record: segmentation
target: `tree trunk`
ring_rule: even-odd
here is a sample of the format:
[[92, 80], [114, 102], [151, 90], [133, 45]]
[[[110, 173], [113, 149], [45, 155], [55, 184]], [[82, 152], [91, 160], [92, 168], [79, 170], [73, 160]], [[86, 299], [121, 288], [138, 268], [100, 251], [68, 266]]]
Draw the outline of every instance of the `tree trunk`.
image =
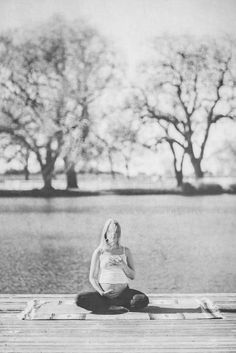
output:
[[25, 158], [24, 174], [26, 182], [27, 181], [29, 180], [29, 175], [30, 175], [28, 167], [29, 161], [29, 153], [28, 150]]
[[74, 167], [75, 166], [71, 166], [67, 171], [66, 173], [67, 183], [67, 189], [74, 188], [78, 188], [77, 177]]
[[170, 141], [169, 140], [169, 145], [173, 155], [173, 160], [175, 175], [177, 183], [177, 186], [182, 186], [183, 182], [183, 164], [185, 153], [184, 151], [181, 160], [179, 168], [178, 165], [177, 160], [177, 156], [176, 152], [174, 148], [174, 144]]
[[110, 172], [112, 176], [112, 179], [115, 179], [115, 173], [113, 169], [113, 164], [112, 155], [109, 151], [108, 153], [108, 157], [110, 165]]
[[28, 181], [29, 179], [29, 171], [27, 166], [24, 167], [24, 172], [25, 180]]
[[129, 163], [127, 159], [125, 159], [125, 163], [126, 175], [127, 179], [130, 179], [129, 167]]
[[187, 151], [186, 151], [190, 158], [190, 160], [194, 170], [195, 176], [198, 179], [203, 177], [204, 175], [203, 170], [202, 172], [201, 166], [202, 158], [196, 158], [194, 153], [192, 143], [189, 143], [189, 145]]
[[201, 167], [201, 160], [197, 158], [195, 158], [191, 156], [191, 161], [194, 169], [195, 175], [196, 178], [198, 179], [203, 177], [204, 175], [204, 174]]
[[44, 183], [43, 190], [44, 190], [48, 191], [53, 190], [52, 183], [52, 175], [51, 173], [47, 173], [44, 171], [42, 171], [42, 174]]
[[50, 141], [47, 145], [46, 154], [46, 162], [42, 167], [42, 173], [44, 184], [44, 185], [43, 189], [47, 191], [53, 190], [52, 183], [53, 173], [56, 159], [55, 156], [53, 158]]
[[177, 186], [182, 186], [183, 182], [183, 174], [182, 170], [178, 171], [179, 170], [175, 170], [175, 174], [177, 183]]

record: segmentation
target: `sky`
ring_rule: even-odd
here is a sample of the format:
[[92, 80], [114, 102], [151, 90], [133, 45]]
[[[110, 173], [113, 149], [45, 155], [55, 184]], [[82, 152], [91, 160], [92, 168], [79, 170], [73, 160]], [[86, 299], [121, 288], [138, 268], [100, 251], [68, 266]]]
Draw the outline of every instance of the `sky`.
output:
[[[85, 18], [89, 23], [97, 28], [101, 33], [114, 42], [127, 58], [131, 67], [135, 66], [145, 53], [147, 49], [147, 44], [151, 38], [165, 34], [189, 34], [197, 36], [208, 35], [217, 37], [225, 34], [236, 35], [236, 0], [0, 0], [0, 31], [20, 27], [26, 27], [30, 28], [39, 23], [48, 19], [55, 14], [59, 14], [70, 20], [81, 18]], [[159, 164], [153, 163], [153, 158], [147, 156], [145, 160], [146, 168], [149, 172], [154, 171], [153, 166]]]
[[236, 0], [0, 0], [0, 11], [1, 17], [0, 26], [0, 30], [17, 27], [25, 26], [30, 27], [35, 24], [48, 19], [54, 14], [60, 14], [69, 19], [74, 19], [82, 17], [95, 26], [105, 35], [116, 42], [125, 53], [131, 63], [137, 61], [145, 49], [145, 44], [151, 37], [161, 35], [162, 33], [203, 35], [208, 34], [217, 36], [225, 33], [236, 34], [236, 23], [235, 19], [236, 7]]

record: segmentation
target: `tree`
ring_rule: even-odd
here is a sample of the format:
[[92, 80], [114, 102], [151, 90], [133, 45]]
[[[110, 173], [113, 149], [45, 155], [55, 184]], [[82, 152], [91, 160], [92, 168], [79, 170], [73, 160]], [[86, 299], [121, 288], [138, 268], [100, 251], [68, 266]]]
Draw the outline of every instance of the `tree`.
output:
[[16, 164], [20, 165], [20, 169], [24, 172], [25, 180], [29, 180], [29, 174], [30, 176], [29, 167], [29, 159], [30, 153], [28, 149], [23, 145], [25, 144], [17, 144], [16, 142], [12, 141], [12, 137], [7, 134], [6, 135], [2, 134], [1, 133], [0, 146], [0, 157], [4, 160], [6, 164], [10, 164], [12, 161], [15, 165]]
[[98, 118], [92, 130], [94, 145], [95, 149], [97, 149], [97, 156], [105, 158], [108, 162], [110, 167], [110, 172], [113, 178], [115, 178], [115, 172], [122, 168], [128, 178], [130, 177], [130, 165], [137, 147], [140, 146], [139, 140], [140, 123], [139, 119], [135, 119], [133, 113], [125, 104], [123, 94], [118, 98], [119, 93], [116, 94], [116, 102], [111, 106], [106, 106], [106, 108]]
[[[183, 183], [183, 166], [185, 155], [185, 150], [180, 145], [176, 143], [170, 135], [169, 132], [169, 124], [166, 126], [159, 124], [161, 128], [161, 132], [159, 129], [157, 132], [154, 126], [152, 136], [144, 137], [141, 142], [142, 146], [154, 152], [155, 153], [159, 152], [159, 146], [163, 144], [167, 144], [171, 153], [173, 160], [173, 164], [175, 176], [177, 184], [177, 186], [181, 186]], [[143, 123], [145, 124], [144, 120]]]
[[108, 131], [105, 136], [106, 139], [110, 135], [112, 138], [112, 143], [110, 143], [115, 153], [121, 155], [123, 160], [127, 178], [130, 178], [130, 165], [135, 151], [139, 145], [138, 137], [140, 129], [139, 121], [135, 120], [133, 116], [131, 115], [129, 111], [120, 111], [116, 118], [115, 122], [111, 122], [108, 126]]
[[[0, 105], [1, 109], [1, 116], [0, 131], [11, 135], [15, 142], [20, 143], [35, 154], [41, 169], [45, 189], [52, 189], [52, 179], [56, 162], [60, 158], [64, 158], [69, 188], [77, 185], [74, 167], [81, 149], [81, 145], [87, 137], [90, 123], [88, 108], [98, 92], [105, 86], [107, 81], [111, 76], [112, 60], [108, 53], [107, 45], [102, 37], [95, 31], [83, 23], [78, 23], [71, 25], [60, 19], [56, 18], [43, 27], [38, 28], [30, 33], [24, 32], [24, 39], [19, 39], [16, 34], [14, 39], [5, 37], [2, 40], [2, 59], [0, 83], [2, 98]], [[109, 57], [106, 61], [105, 55]]]
[[1, 68], [1, 89], [2, 93], [1, 112], [1, 131], [10, 135], [15, 142], [23, 144], [27, 149], [35, 153], [36, 157], [41, 169], [45, 189], [51, 189], [53, 184], [51, 184], [55, 163], [60, 153], [63, 134], [60, 124], [58, 113], [60, 106], [58, 98], [58, 91], [56, 85], [58, 80], [58, 76], [56, 70], [59, 63], [56, 59], [56, 51], [59, 47], [55, 47], [53, 41], [48, 45], [46, 38], [42, 36], [32, 37], [26, 38], [23, 42], [15, 43], [13, 40], [8, 43], [8, 54], [5, 59]]
[[96, 141], [95, 144], [96, 148], [95, 149], [96, 153], [100, 158], [101, 156], [107, 158], [110, 168], [110, 173], [113, 179], [115, 179], [115, 160], [114, 162], [115, 155], [117, 151], [115, 147], [112, 143], [112, 139], [106, 140], [108, 139], [104, 136], [100, 136], [100, 135], [96, 133], [95, 136]]
[[[178, 184], [181, 184], [183, 163], [185, 155], [188, 155], [197, 178], [203, 177], [202, 161], [203, 161], [212, 126], [222, 119], [234, 119], [236, 115], [235, 98], [235, 69], [234, 65], [235, 51], [235, 42], [228, 40], [223, 43], [208, 39], [200, 42], [189, 37], [181, 38], [167, 38], [157, 39], [154, 43], [154, 58], [149, 64], [145, 63], [142, 73], [144, 80], [144, 86], [136, 96], [136, 106], [143, 121], [156, 121], [160, 132], [159, 141], [168, 143], [173, 155], [174, 166]], [[179, 166], [177, 169], [177, 158]]]
[[67, 187], [76, 187], [77, 185], [75, 166], [81, 156], [81, 152], [87, 147], [85, 141], [89, 135], [90, 130], [93, 123], [94, 117], [97, 113], [97, 102], [106, 90], [114, 83], [117, 69], [115, 54], [108, 45], [107, 41], [92, 28], [84, 30], [79, 30], [76, 25], [69, 29], [68, 33], [69, 53], [68, 58], [69, 74], [71, 85], [71, 93], [73, 96], [77, 107], [80, 107], [79, 119], [81, 123], [79, 125], [76, 132], [67, 135], [66, 147], [64, 150], [64, 158], [67, 174]]

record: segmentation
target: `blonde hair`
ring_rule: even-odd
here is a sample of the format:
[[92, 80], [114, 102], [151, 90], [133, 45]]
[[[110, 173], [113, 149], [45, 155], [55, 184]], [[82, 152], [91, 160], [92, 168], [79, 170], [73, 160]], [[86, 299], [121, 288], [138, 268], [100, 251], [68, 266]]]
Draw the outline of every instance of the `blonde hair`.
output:
[[110, 247], [108, 240], [106, 237], [107, 236], [107, 232], [111, 224], [113, 224], [116, 228], [117, 231], [118, 229], [119, 237], [118, 243], [120, 241], [121, 229], [121, 228], [118, 222], [114, 219], [110, 218], [105, 223], [103, 229], [101, 233], [101, 237], [99, 246], [98, 248], [102, 251]]

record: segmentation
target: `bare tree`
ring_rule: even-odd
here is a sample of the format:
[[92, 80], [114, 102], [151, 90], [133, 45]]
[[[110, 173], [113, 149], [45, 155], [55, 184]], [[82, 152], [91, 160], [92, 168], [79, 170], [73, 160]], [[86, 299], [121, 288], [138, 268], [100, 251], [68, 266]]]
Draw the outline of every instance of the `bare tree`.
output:
[[108, 161], [110, 168], [110, 172], [113, 178], [115, 178], [115, 172], [122, 168], [123, 165], [127, 177], [130, 178], [130, 165], [133, 159], [134, 154], [138, 146], [140, 147], [140, 143], [138, 141], [138, 137], [141, 125], [140, 120], [134, 117], [133, 113], [130, 109], [126, 109], [124, 102], [124, 96], [119, 100], [117, 97], [117, 101], [111, 106], [106, 106], [106, 108], [98, 118], [93, 127], [92, 131], [95, 149], [98, 149], [100, 157], [104, 158]]
[[154, 152], [154, 153], [158, 153], [160, 149], [159, 150], [159, 146], [163, 144], [167, 144], [171, 153], [173, 160], [173, 162], [172, 160], [176, 180], [177, 184], [177, 186], [181, 186], [183, 183], [183, 165], [185, 156], [185, 152], [184, 148], [175, 142], [169, 133], [169, 126], [161, 125], [163, 124], [159, 123], [160, 131], [159, 129], [158, 134], [155, 129], [153, 129], [156, 136], [152, 136], [146, 137], [144, 132], [144, 138], [142, 138], [140, 142], [142, 146]]
[[30, 173], [29, 170], [29, 161], [30, 151], [26, 148], [24, 144], [19, 143], [17, 145], [16, 141], [12, 141], [12, 137], [10, 135], [6, 134], [1, 134], [0, 145], [0, 157], [6, 164], [7, 165], [11, 164], [13, 161], [13, 164], [18, 164], [23, 172], [25, 177], [25, 180], [29, 180]]
[[121, 111], [115, 122], [111, 124], [108, 128], [109, 135], [112, 136], [113, 141], [112, 145], [114, 150], [117, 154], [121, 155], [124, 162], [126, 173], [127, 178], [131, 177], [130, 176], [130, 165], [132, 161], [134, 153], [140, 145], [138, 139], [139, 132], [140, 130], [140, 126], [139, 121], [135, 120], [133, 116], [127, 115], [125, 111]]
[[[203, 161], [207, 143], [209, 139], [212, 126], [222, 119], [234, 119], [236, 115], [235, 98], [235, 69], [234, 65], [235, 51], [235, 45], [233, 41], [228, 40], [221, 44], [209, 39], [199, 42], [191, 38], [171, 38], [157, 39], [154, 43], [155, 59], [143, 67], [144, 86], [136, 96], [136, 108], [144, 121], [154, 120], [162, 132], [161, 141], [166, 141], [172, 151], [176, 176], [179, 184], [181, 184], [184, 156], [188, 154], [197, 178], [203, 177], [202, 161]], [[179, 161], [179, 169], [176, 168], [177, 157]]]
[[51, 189], [55, 164], [59, 157], [65, 160], [68, 186], [77, 187], [77, 182], [74, 167], [81, 149], [81, 145], [87, 137], [90, 122], [88, 110], [89, 106], [106, 84], [110, 78], [112, 69], [111, 58], [105, 60], [107, 46], [103, 38], [95, 31], [83, 23], [69, 25], [63, 20], [56, 18], [43, 27], [38, 28], [30, 34], [26, 32], [23, 39], [19, 40], [4, 37], [1, 41], [2, 45], [1, 84], [2, 99], [0, 104], [1, 110], [1, 116], [0, 131], [11, 135], [15, 142], [24, 144], [24, 146], [35, 154], [41, 169], [45, 189]]
[[96, 155], [97, 160], [103, 159], [103, 162], [105, 158], [107, 160], [110, 167], [110, 173], [113, 179], [115, 178], [115, 156], [117, 152], [116, 147], [112, 144], [113, 140], [110, 135], [105, 134], [99, 134], [99, 132], [95, 131], [93, 131], [93, 142], [94, 140], [92, 147], [94, 147], [90, 150], [90, 154], [93, 150], [93, 155], [92, 153], [93, 159]]
[[58, 47], [55, 44], [54, 40], [48, 40], [42, 35], [35, 38], [29, 38], [19, 43], [11, 42], [9, 52], [4, 61], [2, 67], [1, 91], [2, 95], [1, 113], [1, 131], [10, 135], [14, 141], [22, 144], [29, 150], [35, 153], [38, 162], [40, 166], [44, 182], [44, 189], [50, 189], [55, 163], [60, 153], [63, 133], [60, 124], [60, 118], [58, 114], [59, 105], [57, 85], [59, 79], [56, 71], [60, 63], [56, 60]]
[[85, 141], [89, 135], [90, 129], [93, 124], [94, 117], [97, 113], [96, 111], [97, 107], [96, 103], [107, 89], [113, 84], [117, 72], [115, 54], [111, 49], [106, 40], [96, 31], [91, 28], [79, 29], [76, 23], [68, 32], [69, 53], [68, 60], [69, 74], [71, 86], [71, 93], [76, 103], [76, 107], [80, 109], [79, 118], [80, 123], [76, 132], [67, 136], [67, 147], [64, 151], [64, 158], [67, 174], [67, 187], [76, 187], [77, 184], [75, 168], [79, 158], [81, 157], [81, 152], [83, 149], [83, 154], [86, 147]]

